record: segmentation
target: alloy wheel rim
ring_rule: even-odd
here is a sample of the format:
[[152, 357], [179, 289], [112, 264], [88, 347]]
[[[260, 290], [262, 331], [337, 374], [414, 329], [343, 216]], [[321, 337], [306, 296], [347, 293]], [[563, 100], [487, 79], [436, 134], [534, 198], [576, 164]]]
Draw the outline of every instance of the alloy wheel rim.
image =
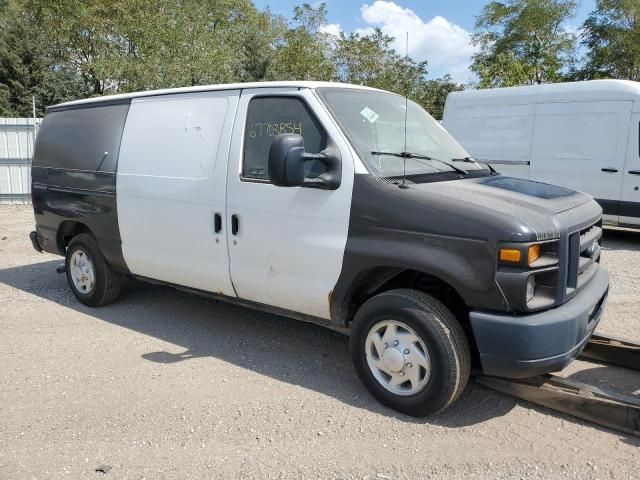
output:
[[88, 255], [85, 251], [78, 249], [72, 255], [70, 261], [70, 275], [76, 290], [83, 294], [90, 294], [95, 287], [95, 269], [93, 263]]
[[394, 394], [404, 396], [414, 395], [424, 389], [429, 381], [431, 374], [431, 364], [429, 354], [424, 342], [411, 327], [402, 322], [394, 320], [384, 320], [375, 324], [370, 330], [365, 341], [366, 360], [371, 372], [378, 382], [388, 391]]

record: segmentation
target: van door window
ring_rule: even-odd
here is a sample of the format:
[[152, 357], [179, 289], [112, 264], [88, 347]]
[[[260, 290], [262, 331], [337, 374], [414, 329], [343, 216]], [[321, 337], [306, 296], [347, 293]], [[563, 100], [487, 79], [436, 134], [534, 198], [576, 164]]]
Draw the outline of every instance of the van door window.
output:
[[[298, 98], [279, 96], [281, 97], [257, 97], [251, 100], [248, 108], [244, 139], [244, 152], [241, 177], [245, 180], [254, 181], [269, 181], [268, 170], [268, 157], [269, 149], [273, 140], [277, 135], [286, 133], [302, 135], [304, 139], [306, 153], [318, 153], [327, 147], [327, 134], [302, 100]], [[307, 178], [314, 178], [323, 173], [325, 168], [323, 163], [319, 161], [309, 161], [305, 166]]]

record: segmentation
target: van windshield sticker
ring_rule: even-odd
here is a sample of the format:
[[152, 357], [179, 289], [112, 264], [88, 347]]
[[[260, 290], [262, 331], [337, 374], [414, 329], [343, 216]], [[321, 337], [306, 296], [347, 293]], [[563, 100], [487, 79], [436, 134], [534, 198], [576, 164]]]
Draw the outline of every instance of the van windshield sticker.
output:
[[359, 113], [364, 117], [371, 123], [375, 123], [376, 121], [379, 117], [379, 115], [369, 108], [367, 107], [366, 107]]

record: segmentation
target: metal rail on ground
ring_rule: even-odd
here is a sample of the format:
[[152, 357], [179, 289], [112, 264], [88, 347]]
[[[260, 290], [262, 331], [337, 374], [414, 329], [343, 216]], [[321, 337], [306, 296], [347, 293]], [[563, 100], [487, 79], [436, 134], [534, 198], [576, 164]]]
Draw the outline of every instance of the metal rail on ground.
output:
[[[640, 396], [622, 393], [612, 389], [590, 385], [554, 375], [547, 374], [525, 379], [510, 379], [478, 375], [474, 378], [478, 383], [500, 392], [604, 426], [636, 436], [640, 436]], [[626, 340], [594, 334], [579, 358], [585, 360], [617, 366], [640, 371], [640, 345]]]

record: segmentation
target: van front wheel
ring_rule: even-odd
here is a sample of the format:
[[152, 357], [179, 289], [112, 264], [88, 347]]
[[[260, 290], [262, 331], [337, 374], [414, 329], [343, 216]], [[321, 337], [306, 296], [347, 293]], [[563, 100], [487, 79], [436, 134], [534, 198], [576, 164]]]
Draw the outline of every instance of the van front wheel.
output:
[[79, 234], [72, 238], [67, 248], [65, 262], [67, 280], [71, 289], [78, 300], [87, 306], [96, 307], [108, 304], [116, 300], [121, 290], [121, 275], [114, 271], [103, 256], [94, 238], [89, 234]]
[[458, 398], [468, 381], [471, 363], [468, 342], [460, 325], [453, 314], [439, 301], [423, 292], [407, 289], [399, 289], [382, 293], [370, 299], [361, 306], [354, 319], [350, 341], [351, 354], [358, 374], [366, 387], [378, 401], [391, 408], [412, 416], [426, 416], [443, 410]]

